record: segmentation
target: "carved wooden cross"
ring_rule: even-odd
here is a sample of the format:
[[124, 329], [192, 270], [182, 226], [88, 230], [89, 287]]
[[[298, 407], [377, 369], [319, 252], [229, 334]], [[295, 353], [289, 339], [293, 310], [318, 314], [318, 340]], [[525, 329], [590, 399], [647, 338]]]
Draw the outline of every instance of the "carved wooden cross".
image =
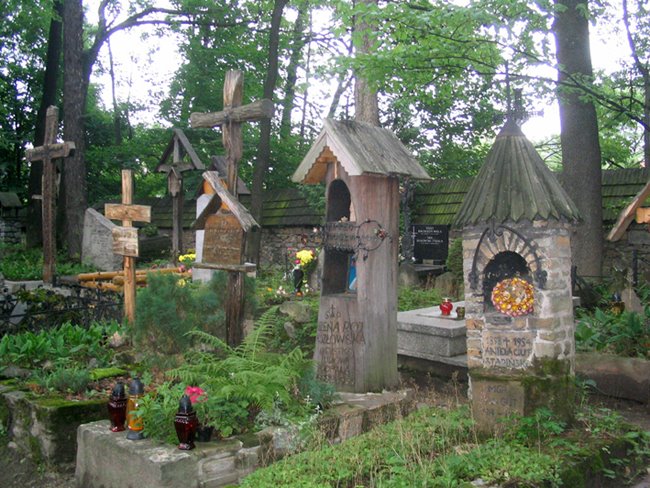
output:
[[[167, 173], [168, 189], [172, 198], [172, 250], [175, 261], [183, 251], [182, 238], [183, 191], [183, 184], [182, 173], [187, 170], [196, 169], [203, 170], [204, 166], [200, 160], [194, 149], [182, 130], [178, 129], [173, 129], [173, 136], [164, 153], [155, 171]], [[182, 163], [185, 155], [189, 155], [190, 163]]]
[[[241, 71], [231, 70], [226, 73], [224, 85], [224, 108], [221, 112], [211, 113], [194, 113], [189, 117], [192, 128], [209, 128], [221, 126], [223, 137], [223, 144], [226, 152], [227, 184], [228, 190], [236, 202], [238, 189], [238, 165], [243, 153], [243, 146], [241, 126], [243, 122], [259, 121], [273, 116], [274, 106], [270, 100], [264, 99], [242, 106], [243, 92], [243, 75]], [[228, 293], [226, 299], [226, 320], [227, 340], [230, 346], [237, 346], [243, 339], [244, 271], [246, 265], [243, 261], [243, 255], [239, 255], [235, 269], [231, 268], [228, 272]], [[212, 212], [217, 210], [216, 202], [220, 205], [223, 198], [215, 200], [215, 207]], [[210, 184], [219, 186], [218, 177]], [[232, 213], [234, 205], [229, 209]], [[223, 265], [218, 269], [226, 269]], [[202, 267], [208, 267], [205, 263]], [[245, 239], [245, 232], [242, 238]]]
[[123, 225], [113, 229], [113, 253], [124, 256], [124, 318], [132, 324], [135, 316], [135, 295], [136, 283], [135, 260], [139, 253], [137, 228], [132, 227], [132, 221], [151, 222], [151, 206], [132, 205], [133, 193], [132, 170], [122, 170], [122, 204], [105, 204], [105, 216], [110, 219], [121, 220]]
[[223, 144], [225, 149], [227, 162], [227, 182], [229, 191], [237, 198], [237, 187], [238, 165], [243, 153], [243, 145], [241, 127], [241, 123], [259, 121], [273, 116], [274, 106], [270, 100], [264, 99], [242, 106], [243, 92], [243, 73], [238, 70], [231, 70], [226, 73], [224, 85], [224, 107], [222, 111], [210, 113], [192, 113], [190, 117], [191, 128], [210, 128], [221, 126], [223, 137]]
[[55, 209], [56, 187], [56, 169], [54, 160], [71, 156], [75, 148], [74, 142], [55, 143], [57, 131], [59, 109], [53, 105], [47, 108], [44, 144], [26, 152], [27, 161], [43, 161], [42, 208], [43, 253], [44, 257], [43, 272], [43, 281], [50, 284], [54, 282], [56, 252], [56, 216]]

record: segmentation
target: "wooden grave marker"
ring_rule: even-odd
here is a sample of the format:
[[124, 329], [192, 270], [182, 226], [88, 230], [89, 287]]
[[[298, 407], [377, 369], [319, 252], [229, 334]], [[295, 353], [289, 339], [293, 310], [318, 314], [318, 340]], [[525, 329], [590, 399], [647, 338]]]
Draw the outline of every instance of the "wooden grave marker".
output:
[[132, 221], [151, 222], [151, 206], [133, 205], [133, 179], [131, 170], [122, 170], [122, 204], [105, 204], [105, 216], [110, 219], [122, 221], [122, 226], [113, 229], [113, 253], [124, 256], [124, 317], [128, 322], [133, 323], [135, 316], [135, 299], [136, 281], [135, 258], [139, 255], [137, 229], [132, 226]]
[[[190, 117], [191, 128], [208, 128], [221, 127], [226, 157], [226, 166], [227, 172], [226, 183], [227, 191], [223, 192], [221, 182], [216, 172], [207, 172], [203, 175], [217, 193], [195, 222], [194, 228], [206, 230], [203, 251], [203, 262], [195, 266], [210, 269], [228, 270], [228, 295], [226, 299], [226, 324], [228, 345], [235, 346], [241, 343], [243, 336], [244, 272], [256, 269], [255, 266], [244, 262], [246, 235], [248, 231], [259, 227], [247, 210], [238, 201], [238, 165], [243, 153], [243, 145], [241, 123], [259, 121], [273, 116], [274, 106], [270, 100], [264, 99], [242, 106], [243, 94], [243, 73], [238, 70], [231, 70], [226, 73], [224, 84], [223, 111], [211, 113], [193, 113]], [[219, 220], [229, 211], [237, 219], [242, 229], [241, 242], [233, 227], [234, 220], [230, 219], [228, 223]], [[224, 262], [210, 263], [205, 256], [221, 259], [224, 255], [229, 255], [228, 260], [232, 263]], [[227, 230], [234, 242], [217, 236]], [[210, 216], [218, 210], [217, 216]], [[221, 248], [225, 243], [228, 248]]]
[[55, 272], [56, 248], [56, 214], [55, 209], [56, 187], [56, 173], [55, 160], [71, 156], [76, 148], [74, 142], [55, 143], [59, 116], [59, 111], [57, 107], [51, 106], [47, 108], [44, 145], [27, 151], [26, 156], [28, 161], [43, 161], [42, 201], [43, 249], [44, 258], [43, 271], [43, 282], [53, 284]]
[[[173, 129], [173, 136], [163, 154], [159, 164], [156, 168], [156, 172], [163, 172], [167, 174], [168, 188], [169, 192], [172, 197], [172, 251], [175, 260], [183, 251], [182, 226], [183, 204], [183, 182], [182, 173], [189, 170], [201, 170], [205, 169], [200, 159], [189, 141], [181, 129]], [[185, 163], [183, 162], [185, 155], [189, 156], [189, 162]]]

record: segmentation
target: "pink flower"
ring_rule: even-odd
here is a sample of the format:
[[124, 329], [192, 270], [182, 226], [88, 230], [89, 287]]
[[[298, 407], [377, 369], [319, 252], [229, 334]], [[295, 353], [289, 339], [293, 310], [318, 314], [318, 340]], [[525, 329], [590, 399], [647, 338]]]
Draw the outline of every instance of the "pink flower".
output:
[[189, 396], [190, 400], [193, 404], [207, 400], [207, 395], [203, 389], [197, 386], [187, 386], [185, 390], [185, 394]]

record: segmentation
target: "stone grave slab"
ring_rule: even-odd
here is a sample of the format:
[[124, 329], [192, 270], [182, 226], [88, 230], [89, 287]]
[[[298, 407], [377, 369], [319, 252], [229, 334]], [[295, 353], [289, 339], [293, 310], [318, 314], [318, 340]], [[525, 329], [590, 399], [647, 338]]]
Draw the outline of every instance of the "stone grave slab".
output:
[[113, 222], [97, 211], [89, 207], [85, 212], [82, 245], [82, 262], [93, 266], [102, 271], [112, 271], [121, 268], [123, 261], [122, 256], [113, 253], [113, 230], [118, 227]]

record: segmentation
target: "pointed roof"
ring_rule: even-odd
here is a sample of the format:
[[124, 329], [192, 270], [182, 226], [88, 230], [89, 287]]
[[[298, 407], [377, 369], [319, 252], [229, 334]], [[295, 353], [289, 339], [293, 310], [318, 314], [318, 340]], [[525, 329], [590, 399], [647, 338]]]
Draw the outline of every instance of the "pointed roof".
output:
[[581, 219], [578, 209], [514, 121], [508, 121], [496, 139], [480, 171], [468, 192], [454, 220], [454, 227], [460, 227], [490, 222], [502, 223], [506, 221], [539, 220], [539, 219], [577, 221]]
[[291, 178], [294, 182], [312, 184], [322, 182], [326, 173], [327, 165], [335, 161], [339, 161], [347, 173], [352, 176], [367, 174], [407, 176], [419, 180], [430, 180], [429, 176], [407, 149], [391, 131], [365, 123], [354, 121], [335, 121], [331, 119], [324, 119], [324, 128]]

